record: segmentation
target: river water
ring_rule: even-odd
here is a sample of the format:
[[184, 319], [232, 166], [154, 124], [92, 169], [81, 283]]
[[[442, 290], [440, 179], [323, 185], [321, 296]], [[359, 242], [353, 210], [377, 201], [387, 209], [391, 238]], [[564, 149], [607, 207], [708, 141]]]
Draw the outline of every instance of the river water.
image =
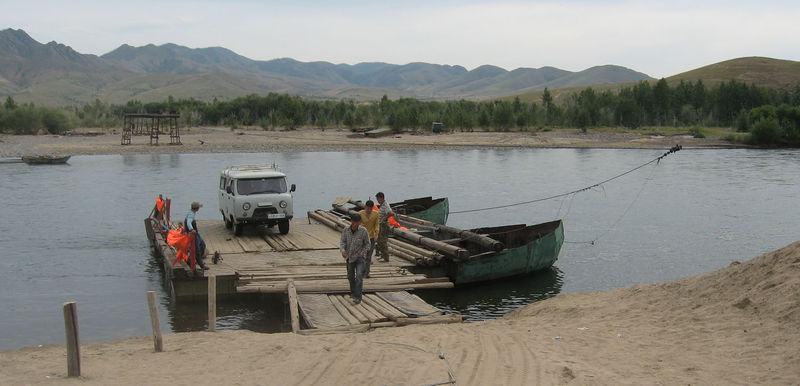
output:
[[[159, 192], [173, 198], [173, 218], [182, 218], [191, 201], [204, 202], [198, 219], [218, 219], [216, 192], [219, 171], [232, 164], [277, 163], [297, 187], [294, 212], [301, 217], [311, 209], [328, 208], [335, 197], [345, 195], [364, 200], [383, 190], [390, 202], [419, 196], [449, 197], [452, 213], [548, 197], [590, 186], [658, 157], [664, 151], [617, 149], [466, 149], [462, 150], [306, 152], [229, 154], [184, 154], [73, 156], [68, 165], [31, 166], [24, 164], [0, 164], [0, 195], [3, 199], [0, 238], [0, 349], [64, 343], [62, 302], [77, 301], [81, 341], [90, 342], [151, 334], [145, 291], [157, 290], [164, 332], [205, 329], [205, 304], [175, 304], [158, 265], [150, 255], [143, 223]], [[538, 223], [560, 218], [564, 221], [566, 241], [553, 270], [527, 277], [451, 290], [423, 291], [419, 295], [437, 306], [461, 312], [472, 320], [497, 317], [525, 304], [562, 293], [602, 290], [665, 281], [716, 270], [800, 240], [800, 208], [797, 197], [800, 174], [800, 150], [691, 150], [687, 149], [601, 186], [562, 198], [490, 211], [451, 214], [448, 225], [466, 228], [519, 223]], [[221, 302], [218, 314], [218, 329], [281, 330], [286, 317], [258, 300]]]

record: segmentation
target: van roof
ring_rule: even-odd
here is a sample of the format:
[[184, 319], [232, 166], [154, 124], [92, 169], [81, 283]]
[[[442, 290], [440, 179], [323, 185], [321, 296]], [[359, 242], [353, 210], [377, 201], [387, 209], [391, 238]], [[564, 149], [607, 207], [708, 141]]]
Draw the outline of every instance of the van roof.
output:
[[239, 166], [231, 166], [223, 170], [222, 174], [231, 178], [241, 179], [242, 178], [253, 178], [276, 177], [285, 177], [285, 174], [277, 170], [277, 165], [241, 165]]

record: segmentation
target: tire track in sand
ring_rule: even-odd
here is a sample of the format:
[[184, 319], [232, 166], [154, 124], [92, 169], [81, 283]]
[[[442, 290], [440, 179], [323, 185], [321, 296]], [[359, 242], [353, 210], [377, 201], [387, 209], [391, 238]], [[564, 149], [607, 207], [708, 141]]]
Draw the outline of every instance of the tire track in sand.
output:
[[[539, 358], [532, 347], [526, 342], [527, 338], [516, 334], [511, 335], [492, 332], [488, 329], [473, 329], [474, 334], [454, 336], [443, 344], [442, 350], [448, 358], [454, 372], [459, 385], [480, 385], [495, 384], [499, 385], [518, 384], [540, 384], [542, 379], [542, 369]], [[457, 347], [460, 349], [448, 352], [447, 347]]]

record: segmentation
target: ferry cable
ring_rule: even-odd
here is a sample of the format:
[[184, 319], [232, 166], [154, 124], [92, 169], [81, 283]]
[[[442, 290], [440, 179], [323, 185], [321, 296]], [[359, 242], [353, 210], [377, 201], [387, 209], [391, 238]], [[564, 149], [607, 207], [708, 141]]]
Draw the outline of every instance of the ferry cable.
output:
[[652, 169], [650, 176], [646, 178], [644, 182], [634, 198], [631, 202], [623, 212], [621, 216], [609, 227], [605, 231], [589, 241], [569, 241], [565, 240], [564, 243], [573, 244], [585, 244], [594, 245], [599, 239], [603, 237], [616, 227], [628, 213], [633, 206], [638, 200], [646, 185], [651, 180], [654, 173], [655, 169]]
[[682, 146], [677, 144], [660, 156], [650, 161], [629, 170], [607, 179], [589, 186], [565, 193], [543, 198], [520, 202], [496, 206], [490, 207], [457, 211], [451, 211], [449, 215], [456, 214], [469, 213], [499, 209], [517, 206], [530, 204], [554, 199], [576, 194], [582, 192], [593, 189], [611, 181], [629, 174], [653, 163], [659, 164], [661, 160], [671, 154], [681, 150]]

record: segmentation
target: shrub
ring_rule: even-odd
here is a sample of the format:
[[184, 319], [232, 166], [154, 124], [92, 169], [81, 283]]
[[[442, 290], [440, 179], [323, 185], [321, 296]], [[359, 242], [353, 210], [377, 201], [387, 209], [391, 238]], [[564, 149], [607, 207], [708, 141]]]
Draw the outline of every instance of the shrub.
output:
[[771, 146], [777, 145], [781, 142], [782, 132], [781, 128], [776, 118], [772, 117], [765, 117], [767, 118], [762, 118], [753, 124], [751, 130], [750, 143], [754, 145]]

